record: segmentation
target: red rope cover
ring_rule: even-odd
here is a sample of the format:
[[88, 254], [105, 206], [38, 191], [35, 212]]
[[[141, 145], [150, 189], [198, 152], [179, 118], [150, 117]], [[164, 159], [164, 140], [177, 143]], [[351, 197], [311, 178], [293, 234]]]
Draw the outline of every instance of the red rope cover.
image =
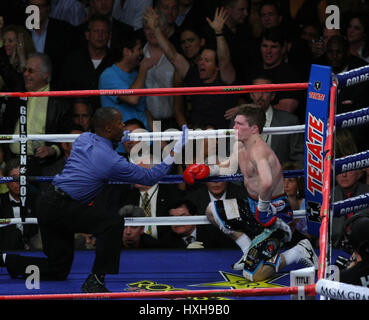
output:
[[[249, 289], [238, 289], [230, 290], [232, 289], [216, 290], [199, 290], [177, 291], [165, 291], [143, 292], [122, 292], [100, 293], [82, 293], [60, 294], [50, 294], [28, 295], [4, 295], [0, 296], [0, 300], [46, 300], [67, 299], [65, 300], [74, 299], [105, 299], [134, 298], [138, 299], [151, 298], [168, 298], [170, 299], [192, 297], [217, 297], [232, 296], [236, 297], [257, 296], [273, 296], [298, 294], [299, 287], [285, 287], [281, 288], [271, 288]], [[316, 295], [315, 284], [304, 286], [305, 294], [308, 295]]]
[[62, 96], [66, 97], [99, 96], [105, 96], [109, 95], [114, 96], [119, 95], [142, 96], [158, 96], [181, 95], [219, 94], [231, 94], [255, 92], [276, 91], [292, 91], [305, 90], [309, 87], [307, 83], [289, 83], [287, 84], [278, 84], [256, 85], [224, 86], [194, 87], [164, 88], [136, 89], [124, 89], [102, 90], [79, 90], [57, 91], [27, 92], [0, 92], [0, 97], [51, 97]]

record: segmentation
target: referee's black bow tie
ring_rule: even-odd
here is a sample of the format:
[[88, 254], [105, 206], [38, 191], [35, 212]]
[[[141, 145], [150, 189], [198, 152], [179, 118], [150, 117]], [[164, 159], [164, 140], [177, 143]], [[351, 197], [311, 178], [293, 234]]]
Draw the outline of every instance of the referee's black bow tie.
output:
[[18, 202], [11, 200], [10, 203], [11, 201], [11, 206], [14, 207], [20, 207], [20, 202]]

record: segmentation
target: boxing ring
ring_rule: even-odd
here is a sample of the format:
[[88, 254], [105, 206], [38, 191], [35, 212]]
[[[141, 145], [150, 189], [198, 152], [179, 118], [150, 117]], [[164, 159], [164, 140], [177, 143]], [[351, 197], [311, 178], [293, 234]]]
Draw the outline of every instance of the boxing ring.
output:
[[[30, 140], [36, 140], [52, 142], [73, 142], [79, 135], [27, 135], [26, 125], [27, 121], [26, 102], [27, 97], [56, 96], [77, 97], [99, 95], [175, 95], [210, 94], [234, 94], [264, 91], [308, 90], [307, 117], [306, 125], [277, 128], [265, 128], [264, 133], [273, 134], [305, 133], [305, 170], [292, 170], [283, 172], [285, 177], [305, 176], [321, 199], [307, 197], [307, 210], [294, 212], [294, 216], [307, 216], [313, 230], [317, 231], [319, 236], [319, 268], [312, 284], [291, 286], [288, 272], [302, 266], [292, 265], [272, 279], [265, 280], [263, 284], [249, 282], [230, 268], [230, 264], [240, 258], [237, 250], [123, 250], [119, 275], [106, 275], [106, 285], [115, 292], [86, 294], [77, 293], [92, 263], [94, 251], [77, 252], [70, 276], [63, 284], [59, 282], [42, 282], [44, 289], [38, 290], [39, 294], [34, 294], [35, 290], [24, 290], [24, 280], [11, 279], [3, 269], [0, 273], [0, 300], [112, 299], [289, 299], [292, 294], [303, 298], [308, 296], [320, 299], [364, 300], [369, 299], [369, 289], [361, 287], [348, 285], [332, 280], [329, 266], [336, 257], [345, 253], [332, 250], [329, 237], [332, 217], [344, 215], [346, 208], [363, 209], [369, 206], [369, 193], [337, 202], [332, 197], [332, 189], [334, 185], [334, 174], [352, 170], [358, 170], [369, 166], [369, 151], [364, 152], [338, 159], [334, 158], [334, 134], [336, 129], [368, 124], [369, 120], [369, 107], [336, 116], [335, 109], [337, 89], [365, 81], [369, 78], [369, 67], [360, 68], [332, 77], [330, 68], [313, 65], [309, 83], [214, 87], [117, 90], [49, 91], [51, 92], [5, 92], [0, 95], [12, 98], [20, 98], [24, 103], [21, 107], [20, 126], [20, 135], [0, 135], [0, 143], [20, 142], [21, 148]], [[190, 218], [167, 217], [155, 218], [125, 218], [126, 225], [140, 225], [205, 224], [209, 223], [204, 215]], [[181, 131], [165, 132], [130, 133], [130, 139], [138, 141], [175, 140], [181, 136]], [[189, 139], [224, 138], [234, 135], [232, 128], [219, 130], [189, 131]], [[21, 187], [21, 196], [26, 196], [27, 181], [51, 181], [52, 177], [27, 177], [27, 158], [21, 151], [21, 175], [19, 179]], [[310, 151], [312, 135], [319, 142], [322, 149], [320, 160], [312, 158]], [[242, 181], [243, 177], [239, 174], [211, 177], [200, 181]], [[36, 218], [16, 219], [0, 219], [0, 227], [18, 223], [38, 223]], [[174, 175], [165, 177], [158, 183], [183, 183], [183, 176]], [[321, 184], [317, 184], [317, 173], [310, 166], [319, 162], [322, 169]], [[317, 103], [325, 104], [325, 115], [316, 114]], [[15, 181], [13, 177], [0, 177], [0, 183]], [[324, 124], [321, 139], [317, 132], [320, 123]], [[152, 266], [150, 270], [146, 267], [147, 261], [151, 261]], [[36, 252], [25, 252], [24, 255], [34, 255]]]

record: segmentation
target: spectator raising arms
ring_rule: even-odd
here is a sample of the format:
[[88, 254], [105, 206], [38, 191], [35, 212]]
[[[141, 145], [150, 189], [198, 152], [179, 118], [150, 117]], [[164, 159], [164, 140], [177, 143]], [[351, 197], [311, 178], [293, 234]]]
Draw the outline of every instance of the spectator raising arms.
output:
[[[147, 22], [147, 24], [154, 31], [159, 43], [168, 59], [172, 62], [184, 82], [186, 86], [230, 85], [234, 83], [236, 77], [235, 70], [231, 61], [229, 49], [226, 41], [222, 33], [224, 24], [227, 18], [227, 14], [223, 8], [217, 8], [213, 21], [207, 18], [207, 22], [216, 34], [217, 42], [216, 50], [210, 47], [204, 47], [201, 52], [199, 60], [196, 66], [191, 66], [190, 62], [182, 55], [178, 53], [173, 45], [168, 41], [159, 28], [158, 15], [152, 8], [148, 8], [144, 14], [144, 18]], [[234, 95], [222, 95], [218, 96], [200, 95], [195, 95], [190, 97], [192, 106], [192, 110], [190, 116], [191, 121], [202, 122], [207, 122], [211, 118], [213, 123], [219, 128], [229, 128], [230, 124], [229, 120], [225, 119], [224, 115], [227, 109], [234, 107], [237, 103], [237, 97]]]

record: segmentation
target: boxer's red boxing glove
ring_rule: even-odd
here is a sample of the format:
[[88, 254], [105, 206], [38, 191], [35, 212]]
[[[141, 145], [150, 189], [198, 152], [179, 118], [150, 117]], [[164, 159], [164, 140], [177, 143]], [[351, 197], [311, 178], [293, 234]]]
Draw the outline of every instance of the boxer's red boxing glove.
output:
[[202, 164], [190, 164], [185, 170], [183, 176], [185, 183], [189, 184], [193, 184], [195, 183], [195, 179], [203, 179], [209, 176], [210, 172], [210, 169], [208, 165]]

